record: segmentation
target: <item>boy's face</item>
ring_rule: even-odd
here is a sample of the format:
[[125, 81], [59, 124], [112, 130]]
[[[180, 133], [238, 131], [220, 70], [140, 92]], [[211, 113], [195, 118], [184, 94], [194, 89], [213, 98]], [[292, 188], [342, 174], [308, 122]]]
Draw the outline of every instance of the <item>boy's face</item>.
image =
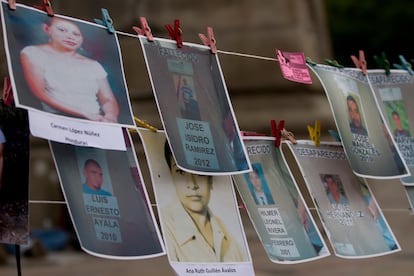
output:
[[50, 37], [52, 45], [60, 50], [72, 51], [78, 49], [81, 45], [83, 41], [82, 33], [80, 31], [79, 27], [73, 23], [69, 21], [63, 19], [57, 18], [53, 18], [50, 24], [44, 26], [45, 31]]
[[198, 175], [185, 172], [178, 168], [173, 159], [171, 169], [172, 179], [175, 186], [177, 195], [184, 208], [192, 212], [201, 213], [206, 211], [210, 200], [212, 184], [211, 181], [211, 177], [207, 176]]

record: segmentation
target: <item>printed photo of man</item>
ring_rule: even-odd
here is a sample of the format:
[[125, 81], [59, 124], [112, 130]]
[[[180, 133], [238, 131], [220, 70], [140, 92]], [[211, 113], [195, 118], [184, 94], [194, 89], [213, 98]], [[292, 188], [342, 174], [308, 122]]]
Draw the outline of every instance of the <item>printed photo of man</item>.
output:
[[209, 176], [190, 174], [178, 168], [167, 143], [165, 145], [165, 158], [171, 173], [172, 181], [176, 192], [177, 200], [164, 207], [161, 212], [165, 240], [167, 245], [168, 254], [171, 261], [186, 262], [236, 262], [247, 261], [247, 259], [238, 243], [232, 236], [221, 219], [214, 214], [209, 207], [213, 185], [213, 177]]

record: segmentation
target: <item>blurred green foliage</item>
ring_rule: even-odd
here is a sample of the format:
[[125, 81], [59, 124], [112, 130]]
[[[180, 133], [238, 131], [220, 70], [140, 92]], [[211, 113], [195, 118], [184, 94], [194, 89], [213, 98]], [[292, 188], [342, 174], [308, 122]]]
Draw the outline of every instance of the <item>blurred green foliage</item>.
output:
[[378, 68], [373, 58], [374, 54], [379, 56], [384, 51], [388, 59], [391, 63], [400, 63], [398, 55], [403, 55], [407, 61], [413, 63], [414, 54], [413, 47], [414, 36], [410, 33], [414, 26], [414, 1], [406, 0], [395, 0], [391, 1], [379, 0], [324, 0], [326, 9], [328, 26], [332, 41], [332, 45], [334, 57], [328, 57], [326, 58], [334, 59], [344, 66], [354, 66], [352, 61], [349, 55], [358, 55], [358, 50], [364, 50], [366, 58], [368, 64], [368, 68]]

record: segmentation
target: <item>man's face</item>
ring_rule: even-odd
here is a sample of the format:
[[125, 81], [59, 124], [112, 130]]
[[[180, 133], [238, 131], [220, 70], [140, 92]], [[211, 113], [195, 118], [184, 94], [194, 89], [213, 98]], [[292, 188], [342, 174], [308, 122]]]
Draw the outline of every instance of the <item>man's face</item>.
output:
[[173, 182], [175, 186], [177, 195], [184, 208], [191, 212], [202, 213], [207, 211], [209, 200], [210, 202], [211, 191], [212, 185], [211, 181], [211, 177], [198, 175], [187, 173], [183, 171], [176, 166], [175, 161], [172, 161], [171, 171], [172, 177]]
[[353, 101], [352, 100], [348, 100], [347, 102], [349, 115], [350, 115], [351, 120], [356, 127], [361, 127], [361, 119], [359, 111], [357, 104]]
[[260, 177], [256, 172], [252, 171], [253, 172], [249, 172], [249, 178], [256, 192], [262, 192], [262, 185]]
[[93, 189], [98, 190], [100, 189], [103, 183], [103, 175], [102, 171], [100, 167], [92, 163], [90, 163], [85, 167], [84, 172], [84, 173], [86, 180], [86, 184]]

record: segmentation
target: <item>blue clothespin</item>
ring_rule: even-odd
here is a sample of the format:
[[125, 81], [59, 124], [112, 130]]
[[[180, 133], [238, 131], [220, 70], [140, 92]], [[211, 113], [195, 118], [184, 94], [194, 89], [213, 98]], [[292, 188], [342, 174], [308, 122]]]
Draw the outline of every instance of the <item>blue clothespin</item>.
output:
[[400, 64], [395, 64], [394, 62], [393, 66], [398, 69], [402, 69], [408, 71], [410, 75], [412, 75], [414, 74], [414, 70], [413, 72], [411, 64], [407, 62], [403, 55], [399, 55], [399, 58], [401, 62], [401, 66]]
[[313, 127], [309, 125], [307, 127], [310, 139], [314, 142], [315, 146], [319, 146], [320, 144], [321, 128], [320, 123], [318, 120], [316, 120]]
[[373, 57], [377, 64], [379, 68], [380, 68], [384, 69], [387, 76], [389, 76], [391, 74], [390, 69], [390, 64], [386, 57], [386, 56], [385, 52], [382, 52], [380, 57], [379, 57], [376, 55], [373, 56]]
[[325, 59], [325, 62], [330, 65], [334, 67], [342, 69], [343, 68], [345, 67], [341, 65], [335, 60]]
[[339, 135], [335, 130], [329, 129], [328, 131], [331, 136], [335, 139], [335, 141], [341, 142], [341, 139]]
[[108, 32], [112, 34], [116, 33], [115, 32], [115, 29], [113, 25], [113, 22], [109, 15], [109, 13], [105, 8], [101, 8], [101, 9], [103, 20], [98, 19], [94, 19], [94, 20], [96, 23], [101, 25], [107, 27]]

